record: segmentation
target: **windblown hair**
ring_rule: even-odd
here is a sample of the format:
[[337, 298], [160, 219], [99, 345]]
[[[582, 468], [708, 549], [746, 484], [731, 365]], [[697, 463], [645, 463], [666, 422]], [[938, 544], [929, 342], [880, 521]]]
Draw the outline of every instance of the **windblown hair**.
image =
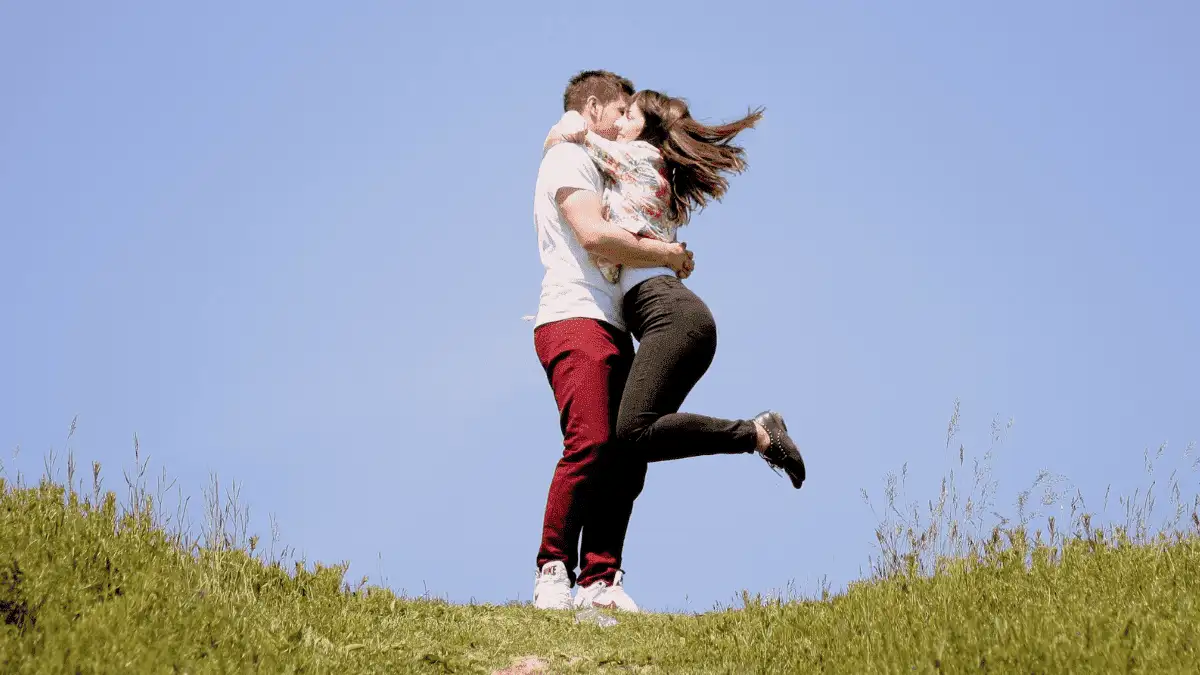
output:
[[747, 167], [744, 148], [730, 144], [737, 134], [753, 126], [761, 119], [764, 108], [754, 110], [740, 120], [713, 126], [706, 125], [693, 118], [685, 101], [651, 90], [640, 90], [633, 98], [645, 117], [645, 125], [639, 139], [650, 143], [660, 150], [665, 161], [670, 188], [667, 216], [677, 224], [686, 224], [694, 210], [705, 207], [710, 199], [721, 200], [728, 188], [728, 179], [721, 173], [741, 173]]
[[572, 77], [564, 93], [564, 112], [573, 111], [582, 112], [589, 97], [595, 96], [601, 105], [607, 105], [621, 96], [632, 97], [634, 93], [634, 88], [630, 80], [605, 70], [587, 70], [579, 73]]

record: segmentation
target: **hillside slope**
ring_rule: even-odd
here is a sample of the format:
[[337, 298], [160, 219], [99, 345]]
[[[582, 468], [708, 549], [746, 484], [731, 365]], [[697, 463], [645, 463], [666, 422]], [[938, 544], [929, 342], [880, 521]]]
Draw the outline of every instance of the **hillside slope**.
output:
[[1069, 539], [1058, 549], [1022, 545], [1022, 538], [996, 534], [972, 564], [960, 559], [936, 575], [899, 574], [853, 585], [847, 593], [819, 601], [777, 602], [745, 597], [745, 606], [696, 616], [663, 615], [619, 616], [618, 626], [576, 625], [573, 614], [538, 612], [526, 606], [457, 606], [434, 600], [399, 598], [389, 590], [344, 584], [344, 568], [296, 564], [290, 571], [252, 546], [238, 548], [221, 543], [185, 546], [181, 537], [157, 526], [149, 499], [129, 513], [119, 508], [112, 492], [93, 502], [44, 479], [36, 488], [0, 484], [0, 672], [393, 672], [492, 672], [534, 655], [553, 672], [1077, 672], [1195, 672], [1200, 665], [1200, 529], [1140, 545], [1111, 540], [1099, 533]]

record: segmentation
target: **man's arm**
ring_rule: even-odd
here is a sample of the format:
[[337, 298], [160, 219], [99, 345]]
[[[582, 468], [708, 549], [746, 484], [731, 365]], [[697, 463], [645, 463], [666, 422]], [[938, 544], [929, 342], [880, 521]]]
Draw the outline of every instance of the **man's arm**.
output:
[[690, 274], [694, 266], [692, 255], [683, 244], [663, 242], [650, 237], [639, 237], [602, 218], [600, 194], [592, 191], [575, 188], [562, 188], [557, 191], [556, 200], [567, 222], [571, 227], [582, 247], [590, 253], [631, 268], [640, 268], [666, 266], [680, 273]]

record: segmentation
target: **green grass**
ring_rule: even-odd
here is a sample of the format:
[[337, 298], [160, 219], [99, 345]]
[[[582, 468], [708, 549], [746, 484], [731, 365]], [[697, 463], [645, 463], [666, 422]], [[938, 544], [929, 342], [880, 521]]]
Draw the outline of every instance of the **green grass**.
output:
[[620, 615], [615, 627], [576, 624], [571, 612], [540, 612], [524, 605], [462, 606], [431, 599], [399, 597], [387, 589], [345, 583], [346, 566], [308, 565], [262, 549], [257, 538], [245, 538], [245, 514], [237, 508], [236, 492], [222, 497], [216, 482], [206, 496], [206, 527], [199, 537], [191, 537], [181, 521], [167, 518], [143, 486], [144, 465], [129, 478], [128, 505], [100, 487], [99, 466], [93, 466], [93, 489], [71, 488], [75, 467], [70, 459], [65, 484], [44, 476], [36, 486], [0, 480], [0, 672], [165, 673], [249, 672], [398, 673], [494, 672], [532, 656], [550, 672], [726, 673], [1011, 672], [1197, 672], [1200, 653], [1200, 514], [1185, 501], [1174, 474], [1168, 486], [1174, 517], [1152, 534], [1146, 526], [1154, 498], [1124, 502], [1132, 523], [1093, 529], [1090, 513], [1075, 508], [1069, 531], [1028, 532], [1029, 522], [1009, 522], [978, 533], [987, 481], [959, 507], [953, 476], [924, 516], [897, 506], [897, 482], [888, 482], [889, 515], [876, 531], [882, 553], [870, 577], [815, 600], [742, 596], [743, 604], [698, 615]]

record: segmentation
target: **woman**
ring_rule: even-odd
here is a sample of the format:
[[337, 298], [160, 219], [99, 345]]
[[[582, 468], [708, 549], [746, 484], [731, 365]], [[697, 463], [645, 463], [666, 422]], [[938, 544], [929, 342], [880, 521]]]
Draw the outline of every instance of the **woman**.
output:
[[[781, 468], [798, 490], [805, 479], [805, 465], [780, 413], [767, 410], [751, 420], [729, 420], [678, 412], [686, 396], [711, 365], [716, 346], [716, 326], [708, 307], [668, 268], [623, 268], [600, 258], [595, 261], [610, 280], [621, 285], [624, 318], [639, 345], [625, 387], [616, 423], [617, 438], [646, 462], [719, 454], [758, 453], [777, 474]], [[722, 172], [739, 173], [745, 169], [744, 150], [729, 141], [762, 118], [761, 110], [728, 125], [708, 126], [692, 118], [686, 102], [648, 89], [636, 93], [625, 116], [617, 122], [617, 141], [611, 141], [589, 131], [581, 114], [569, 110], [550, 132], [545, 147], [561, 142], [579, 142], [613, 184], [604, 192], [605, 218], [636, 234], [674, 243], [677, 229], [688, 222], [692, 212], [723, 196], [729, 184]]]

